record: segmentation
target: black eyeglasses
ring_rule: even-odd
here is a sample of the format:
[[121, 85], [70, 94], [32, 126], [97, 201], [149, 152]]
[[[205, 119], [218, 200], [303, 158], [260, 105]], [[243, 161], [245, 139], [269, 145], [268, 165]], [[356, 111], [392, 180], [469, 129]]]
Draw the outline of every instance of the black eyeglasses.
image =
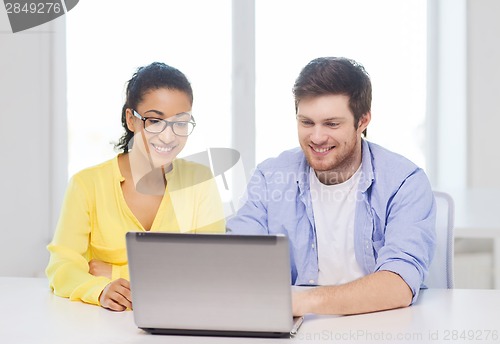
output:
[[192, 115], [188, 112], [177, 114], [180, 115], [189, 115], [192, 119], [189, 121], [169, 121], [162, 119], [151, 117], [144, 117], [140, 115], [137, 111], [132, 109], [134, 116], [138, 118], [143, 121], [144, 125], [144, 129], [149, 133], [158, 134], [164, 131], [167, 127], [171, 127], [174, 134], [178, 136], [185, 137], [189, 136], [193, 131], [196, 124]]

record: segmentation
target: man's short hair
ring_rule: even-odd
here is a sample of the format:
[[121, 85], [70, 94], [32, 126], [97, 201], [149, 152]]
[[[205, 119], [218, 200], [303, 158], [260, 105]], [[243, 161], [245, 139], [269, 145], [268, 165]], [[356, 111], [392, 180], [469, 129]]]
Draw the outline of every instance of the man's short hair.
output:
[[293, 88], [293, 92], [295, 100], [296, 113], [301, 99], [333, 94], [338, 95], [345, 95], [349, 97], [349, 107], [354, 116], [355, 126], [357, 129], [360, 118], [365, 114], [371, 111], [372, 91], [370, 77], [362, 65], [351, 59], [340, 57], [320, 57], [311, 61], [303, 68], [295, 82]]

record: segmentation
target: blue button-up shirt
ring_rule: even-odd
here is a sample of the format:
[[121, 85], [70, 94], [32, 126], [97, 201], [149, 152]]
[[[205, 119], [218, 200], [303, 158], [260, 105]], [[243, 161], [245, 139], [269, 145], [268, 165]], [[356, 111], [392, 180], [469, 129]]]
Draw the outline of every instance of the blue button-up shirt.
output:
[[[430, 184], [424, 171], [407, 159], [363, 139], [362, 144], [362, 168], [357, 194], [354, 228], [354, 246], [356, 259], [366, 275], [383, 269], [394, 272], [403, 278], [413, 292], [413, 302], [417, 298], [419, 290], [428, 270], [435, 249], [435, 219], [436, 205]], [[309, 176], [309, 165], [301, 149], [295, 148], [265, 161], [258, 165], [249, 183], [243, 204], [235, 216], [228, 221], [227, 228], [230, 233], [245, 234], [283, 234], [288, 236], [290, 244], [291, 271], [292, 283], [296, 285], [307, 285], [316, 284], [318, 279], [318, 261], [315, 224], [310, 191]]]

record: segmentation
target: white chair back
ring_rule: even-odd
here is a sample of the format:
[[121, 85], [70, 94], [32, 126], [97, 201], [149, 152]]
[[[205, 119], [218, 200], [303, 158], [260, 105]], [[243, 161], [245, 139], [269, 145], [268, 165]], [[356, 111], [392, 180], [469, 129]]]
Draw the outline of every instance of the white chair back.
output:
[[436, 248], [434, 257], [429, 268], [429, 272], [423, 284], [429, 288], [440, 288], [449, 289], [453, 288], [453, 268], [454, 240], [453, 236], [454, 220], [454, 203], [452, 198], [448, 193], [434, 191], [437, 209], [436, 212]]

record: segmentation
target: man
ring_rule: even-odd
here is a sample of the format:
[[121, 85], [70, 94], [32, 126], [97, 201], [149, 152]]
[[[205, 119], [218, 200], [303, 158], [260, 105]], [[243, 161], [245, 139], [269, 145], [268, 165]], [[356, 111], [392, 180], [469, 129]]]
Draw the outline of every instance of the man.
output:
[[246, 201], [227, 225], [229, 232], [245, 234], [285, 234], [289, 237], [290, 247], [292, 284], [320, 286], [293, 293], [293, 311], [296, 316], [307, 313], [330, 314], [353, 314], [371, 312], [408, 306], [415, 301], [427, 272], [435, 248], [435, 203], [430, 184], [423, 170], [405, 158], [365, 140], [363, 135], [371, 119], [371, 82], [364, 68], [355, 61], [344, 58], [327, 57], [314, 59], [300, 72], [293, 89], [300, 147], [287, 151], [258, 165], [248, 185]]

